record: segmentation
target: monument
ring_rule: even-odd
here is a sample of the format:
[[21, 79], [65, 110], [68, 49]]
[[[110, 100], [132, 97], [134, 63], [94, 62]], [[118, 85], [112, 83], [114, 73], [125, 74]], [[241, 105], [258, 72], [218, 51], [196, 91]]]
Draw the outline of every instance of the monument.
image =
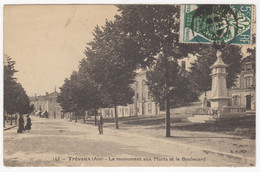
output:
[[223, 61], [221, 57], [221, 52], [218, 51], [216, 55], [217, 55], [217, 59], [215, 63], [210, 67], [212, 70], [211, 77], [212, 75], [212, 88], [211, 93], [212, 91], [212, 97], [209, 99], [211, 103], [211, 109], [218, 110], [222, 109], [222, 107], [227, 106], [228, 106], [228, 103], [231, 98], [227, 96], [227, 89], [226, 78], [227, 72], [226, 74], [226, 69], [228, 66]]

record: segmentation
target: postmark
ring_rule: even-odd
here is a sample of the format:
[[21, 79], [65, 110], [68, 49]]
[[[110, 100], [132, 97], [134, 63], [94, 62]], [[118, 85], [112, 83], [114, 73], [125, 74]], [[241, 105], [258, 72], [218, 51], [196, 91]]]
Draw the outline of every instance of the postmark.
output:
[[252, 36], [252, 27], [251, 25], [253, 17], [252, 15], [253, 7], [252, 5], [181, 5], [180, 32], [180, 42], [185, 43], [203, 43], [226, 44], [251, 44]]

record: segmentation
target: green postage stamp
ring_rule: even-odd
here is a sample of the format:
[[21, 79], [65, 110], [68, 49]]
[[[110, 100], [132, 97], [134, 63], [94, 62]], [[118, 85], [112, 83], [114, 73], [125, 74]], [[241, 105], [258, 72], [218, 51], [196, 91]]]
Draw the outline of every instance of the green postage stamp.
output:
[[251, 44], [252, 40], [252, 21], [254, 21], [254, 5], [197, 5], [193, 4], [191, 5], [181, 5], [180, 32], [180, 42], [185, 43], [212, 43], [223, 44], [221, 43], [230, 44]]

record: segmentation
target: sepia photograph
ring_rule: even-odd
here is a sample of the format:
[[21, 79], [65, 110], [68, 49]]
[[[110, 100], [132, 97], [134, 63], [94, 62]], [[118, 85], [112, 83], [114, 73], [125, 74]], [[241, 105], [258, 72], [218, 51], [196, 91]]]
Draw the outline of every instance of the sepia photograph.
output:
[[3, 121], [3, 166], [8, 167], [256, 167], [256, 5], [243, 3], [245, 4], [7, 4], [3, 5]]

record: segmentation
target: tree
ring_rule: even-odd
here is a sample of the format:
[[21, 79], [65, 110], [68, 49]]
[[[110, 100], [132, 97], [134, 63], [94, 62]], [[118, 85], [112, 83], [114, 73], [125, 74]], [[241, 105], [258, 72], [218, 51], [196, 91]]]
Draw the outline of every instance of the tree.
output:
[[180, 25], [179, 21], [180, 13], [180, 5], [118, 5], [119, 11], [122, 14], [115, 17], [120, 26], [123, 32], [128, 36], [128, 40], [133, 40], [132, 44], [136, 44], [135, 53], [133, 57], [135, 64], [141, 64], [147, 66], [154, 62], [157, 56], [162, 53], [167, 57], [171, 56], [177, 59], [185, 57], [190, 53], [194, 53], [196, 49], [196, 45], [185, 44], [179, 43], [179, 29]]
[[[76, 117], [77, 114], [75, 112], [78, 110], [77, 97], [80, 94], [77, 94], [77, 79], [78, 75], [76, 71], [73, 71], [70, 77], [70, 79], [66, 78], [62, 87], [60, 87], [60, 91], [61, 90], [58, 96], [57, 101], [61, 105], [63, 112], [69, 112], [70, 114], [70, 120], [72, 120], [71, 112], [72, 113], [74, 113]], [[77, 117], [76, 120], [77, 122]]]
[[26, 92], [20, 83], [16, 83], [14, 86], [14, 90], [12, 91], [14, 91], [15, 99], [15, 103], [13, 104], [14, 112], [21, 114], [27, 114], [31, 113], [34, 109], [34, 106], [32, 105], [30, 105], [30, 100], [26, 93]]
[[255, 72], [256, 68], [255, 69], [256, 62], [256, 49], [255, 44], [256, 34], [253, 34], [252, 37], [252, 43], [254, 46], [250, 48], [247, 48], [247, 52], [249, 55], [244, 59], [243, 60], [249, 61], [253, 63], [253, 68]]
[[128, 42], [127, 36], [120, 29], [119, 24], [107, 21], [106, 20], [106, 24], [103, 28], [96, 27], [93, 34], [94, 36], [94, 40], [88, 44], [88, 46], [85, 52], [88, 61], [90, 65], [89, 75], [99, 86], [101, 98], [103, 103], [109, 107], [114, 107], [115, 113], [115, 125], [117, 130], [119, 127], [118, 123], [117, 110], [117, 106], [122, 105], [126, 105], [132, 103], [132, 99], [134, 92], [131, 86], [133, 83], [135, 74], [134, 69], [136, 68], [133, 64], [132, 54], [132, 50], [130, 48], [125, 46], [131, 44], [131, 41]]
[[99, 86], [95, 81], [90, 78], [89, 71], [89, 67], [90, 69], [89, 62], [85, 60], [87, 59], [82, 59], [80, 63], [78, 72], [75, 71], [71, 74], [70, 79], [65, 79], [65, 81], [62, 87], [60, 88], [61, 90], [57, 100], [60, 104], [64, 112], [74, 113], [75, 115], [75, 120], [77, 123], [78, 116], [83, 114], [84, 120], [85, 123], [85, 111], [93, 109], [95, 112], [95, 126], [96, 124], [96, 120], [97, 110], [102, 104], [99, 88]]
[[[92, 79], [91, 78], [89, 72], [90, 68], [90, 64], [86, 59], [82, 59], [80, 63], [79, 70], [78, 75], [79, 73], [79, 80], [81, 87], [81, 93], [82, 93], [79, 100], [80, 105], [79, 105], [82, 109], [87, 110], [94, 110], [95, 114], [95, 126], [96, 124], [97, 109], [103, 106], [103, 104], [100, 91], [100, 87], [98, 83], [97, 83]], [[85, 115], [84, 118], [85, 120]]]
[[[210, 66], [214, 64], [217, 58], [216, 57], [216, 50], [212, 48], [204, 48], [206, 45], [205, 46], [201, 45], [200, 49], [201, 49], [198, 53], [197, 58], [194, 63], [191, 64], [191, 69], [190, 67], [191, 73], [191, 78], [192, 78], [195, 89], [200, 93], [205, 93], [205, 97], [207, 91], [211, 90], [211, 83], [212, 85], [211, 76], [211, 71]], [[221, 51], [223, 61], [228, 65], [227, 70], [227, 87], [229, 88], [233, 86], [238, 74], [240, 73], [241, 69], [241, 64], [242, 56], [241, 47], [236, 45], [226, 45], [226, 47], [222, 49], [221, 49], [217, 51]]]
[[[174, 58], [170, 57], [168, 58], [163, 55], [159, 55], [159, 56], [156, 62], [150, 69], [146, 74], [147, 78], [147, 85], [152, 94], [152, 98], [157, 102], [161, 104], [165, 102], [166, 113], [170, 114], [170, 102], [174, 104], [178, 104], [197, 100], [198, 95], [193, 91], [191, 83], [188, 77], [189, 73], [178, 65], [178, 61]], [[170, 126], [170, 116], [167, 115], [166, 126]], [[166, 137], [170, 136], [170, 128], [166, 128]]]
[[[179, 43], [179, 28], [180, 6], [176, 5], [119, 5], [118, 8], [121, 15], [116, 16], [116, 20], [117, 20], [122, 30], [128, 37], [128, 39], [133, 41], [132, 45], [136, 45], [135, 53], [132, 57], [136, 67], [140, 66], [148, 66], [154, 63], [155, 59], [159, 54], [163, 54], [167, 61], [167, 58], [171, 57], [175, 59], [175, 61], [184, 57], [187, 57], [189, 53], [193, 54], [197, 51], [198, 45], [183, 44]], [[166, 137], [170, 136], [170, 120], [169, 106], [166, 105], [169, 104], [167, 97], [165, 105], [167, 106], [166, 113]], [[163, 82], [168, 84], [168, 81]]]
[[4, 55], [4, 110], [7, 114], [11, 114], [11, 125], [12, 123], [12, 114], [18, 113], [21, 114], [27, 114], [32, 112], [34, 108], [33, 105], [30, 105], [30, 101], [28, 96], [27, 96], [26, 92], [20, 83], [18, 83], [14, 77], [15, 72], [19, 72], [14, 68], [15, 63], [16, 62], [12, 60], [10, 56], [6, 55]]
[[17, 70], [15, 70], [14, 65], [15, 65], [15, 61], [12, 60], [11, 57], [5, 54], [4, 57], [4, 108], [5, 112], [9, 114], [13, 114], [14, 112], [13, 106], [15, 101], [14, 90], [15, 90], [14, 87], [16, 83], [16, 78], [14, 78], [14, 75]]

